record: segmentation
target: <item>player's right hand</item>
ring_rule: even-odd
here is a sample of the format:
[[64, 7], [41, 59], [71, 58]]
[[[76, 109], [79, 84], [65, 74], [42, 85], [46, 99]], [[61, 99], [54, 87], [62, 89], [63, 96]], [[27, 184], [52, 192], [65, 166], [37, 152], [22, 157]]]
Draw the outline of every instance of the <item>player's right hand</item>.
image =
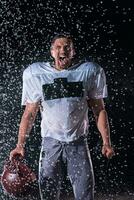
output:
[[10, 154], [10, 160], [13, 160], [16, 156], [20, 156], [18, 157], [22, 158], [24, 157], [25, 150], [24, 147], [17, 147], [11, 151]]

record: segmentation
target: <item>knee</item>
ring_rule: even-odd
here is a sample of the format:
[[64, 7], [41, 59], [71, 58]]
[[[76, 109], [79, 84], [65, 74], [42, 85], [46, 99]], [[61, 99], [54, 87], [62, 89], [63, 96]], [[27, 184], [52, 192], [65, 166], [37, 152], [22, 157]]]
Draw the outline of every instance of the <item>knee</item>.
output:
[[41, 194], [43, 200], [56, 200], [58, 195], [59, 189], [57, 185], [55, 180], [49, 177], [44, 177], [46, 178], [40, 178], [39, 181], [40, 194]]
[[89, 186], [89, 187], [82, 190], [80, 190], [76, 192], [74, 190], [74, 195], [77, 200], [94, 200], [94, 188]]

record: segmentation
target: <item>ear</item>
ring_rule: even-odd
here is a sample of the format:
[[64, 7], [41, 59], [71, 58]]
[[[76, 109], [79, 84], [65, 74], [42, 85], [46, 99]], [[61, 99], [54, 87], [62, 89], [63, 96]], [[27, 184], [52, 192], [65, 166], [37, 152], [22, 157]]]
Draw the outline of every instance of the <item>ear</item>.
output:
[[71, 57], [73, 58], [74, 57], [76, 53], [74, 48], [72, 48], [71, 53]]
[[50, 52], [51, 55], [54, 59], [54, 53], [52, 48], [51, 47]]

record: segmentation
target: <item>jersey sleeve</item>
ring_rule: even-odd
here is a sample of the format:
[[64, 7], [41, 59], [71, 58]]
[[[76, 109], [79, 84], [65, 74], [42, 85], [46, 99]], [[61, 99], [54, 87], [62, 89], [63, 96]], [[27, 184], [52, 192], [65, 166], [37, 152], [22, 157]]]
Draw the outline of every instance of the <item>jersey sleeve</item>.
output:
[[24, 70], [23, 75], [23, 81], [22, 96], [21, 104], [24, 105], [26, 105], [26, 103], [35, 103], [40, 101], [41, 99], [41, 94], [40, 85], [38, 79], [34, 76], [32, 75], [30, 66]]
[[91, 81], [91, 85], [88, 95], [89, 98], [96, 99], [106, 98], [108, 95], [106, 82], [106, 78], [104, 70], [99, 65], [95, 71]]

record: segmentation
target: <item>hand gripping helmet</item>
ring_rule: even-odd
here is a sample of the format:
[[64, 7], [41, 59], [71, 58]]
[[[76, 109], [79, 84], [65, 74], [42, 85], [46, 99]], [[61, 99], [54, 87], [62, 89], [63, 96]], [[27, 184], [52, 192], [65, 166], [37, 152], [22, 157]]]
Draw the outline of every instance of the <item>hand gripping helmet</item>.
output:
[[1, 176], [1, 183], [4, 190], [6, 194], [16, 197], [24, 197], [28, 195], [30, 193], [34, 183], [36, 181], [36, 177], [35, 175], [29, 167], [21, 161], [19, 160], [12, 160], [14, 161], [7, 160], [5, 163], [3, 172]]

